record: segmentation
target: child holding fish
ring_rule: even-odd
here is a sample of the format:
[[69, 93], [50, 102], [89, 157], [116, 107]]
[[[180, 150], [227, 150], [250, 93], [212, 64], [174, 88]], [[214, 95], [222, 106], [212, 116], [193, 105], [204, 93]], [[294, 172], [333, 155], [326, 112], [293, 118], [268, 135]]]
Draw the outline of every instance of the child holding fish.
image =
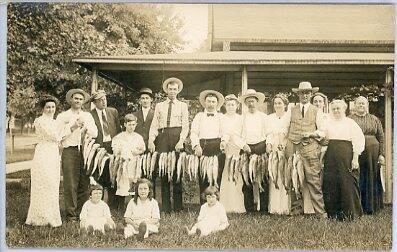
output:
[[[140, 169], [136, 169], [137, 165], [137, 162], [127, 162], [128, 161], [137, 159], [137, 157], [145, 151], [145, 144], [143, 139], [141, 135], [135, 132], [134, 133], [137, 123], [137, 118], [132, 114], [127, 114], [124, 118], [125, 131], [117, 135], [113, 138], [112, 145], [113, 152], [115, 156], [114, 164], [110, 167], [111, 171], [112, 177], [117, 177], [117, 188], [116, 195], [123, 196], [128, 196], [130, 188], [132, 182], [128, 170], [130, 169], [139, 170], [139, 175], [141, 171]], [[117, 167], [117, 171], [113, 170]], [[117, 164], [115, 163], [117, 158]], [[134, 165], [135, 164], [135, 167], [131, 167]], [[116, 176], [116, 174], [121, 176]]]
[[91, 192], [90, 199], [83, 204], [82, 210], [80, 214], [80, 228], [82, 233], [92, 233], [96, 230], [103, 232], [108, 231], [115, 228], [115, 224], [111, 217], [111, 213], [109, 207], [105, 202], [101, 200], [103, 192], [102, 186], [98, 184], [94, 185], [91, 185]]
[[135, 193], [134, 198], [130, 200], [124, 215], [124, 219], [127, 226], [124, 229], [124, 234], [125, 238], [132, 237], [130, 236], [137, 235], [137, 240], [141, 241], [146, 238], [152, 233], [158, 233], [159, 228], [160, 212], [159, 207], [157, 201], [153, 198], [152, 183], [147, 179], [143, 178], [138, 180], [135, 186]]
[[192, 235], [196, 234], [200, 236], [206, 236], [212, 233], [224, 230], [229, 226], [228, 220], [224, 206], [219, 202], [219, 192], [216, 186], [209, 186], [204, 190], [203, 195], [207, 202], [202, 205], [200, 211], [196, 224], [194, 224], [192, 228], [185, 227], [187, 231], [188, 235]]

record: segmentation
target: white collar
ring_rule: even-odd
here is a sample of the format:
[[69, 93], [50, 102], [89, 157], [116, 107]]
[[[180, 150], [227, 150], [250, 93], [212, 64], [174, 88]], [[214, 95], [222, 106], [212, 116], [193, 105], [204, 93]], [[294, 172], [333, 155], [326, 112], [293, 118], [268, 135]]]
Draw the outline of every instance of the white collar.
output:
[[[98, 115], [102, 115], [102, 111], [105, 111], [105, 109], [101, 110], [97, 108], [95, 108], [98, 114]], [[105, 115], [106, 117], [106, 112]]]

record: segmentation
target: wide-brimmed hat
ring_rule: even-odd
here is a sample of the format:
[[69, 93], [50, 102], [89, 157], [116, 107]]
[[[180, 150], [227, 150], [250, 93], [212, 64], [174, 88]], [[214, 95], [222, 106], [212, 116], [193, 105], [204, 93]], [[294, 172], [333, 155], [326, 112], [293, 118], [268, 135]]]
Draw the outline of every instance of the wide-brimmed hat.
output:
[[105, 96], [106, 96], [106, 92], [103, 90], [98, 90], [94, 92], [93, 93], [87, 102], [88, 104], [88, 102], [92, 102], [96, 100], [100, 99]]
[[163, 89], [165, 93], [168, 93], [168, 88], [167, 88], [169, 83], [177, 83], [178, 85], [178, 93], [182, 91], [183, 87], [183, 83], [180, 79], [173, 77], [166, 79], [163, 83]]
[[299, 83], [299, 87], [297, 88], [292, 88], [292, 91], [296, 93], [298, 92], [307, 91], [317, 92], [319, 89], [319, 87], [312, 87], [311, 83], [306, 81]]
[[142, 94], [146, 94], [152, 97], [153, 99], [153, 93], [151, 89], [146, 87], [144, 87], [140, 89], [139, 93], [140, 95]]
[[254, 89], [247, 89], [245, 93], [239, 97], [239, 99], [240, 103], [244, 103], [246, 98], [253, 97], [257, 98], [260, 103], [263, 102], [264, 102], [265, 98], [266, 98], [264, 94], [260, 92], [258, 92]]
[[233, 94], [228, 94], [230, 95], [225, 96], [225, 103], [227, 101], [234, 100], [238, 102], [240, 102], [238, 98]]
[[199, 101], [202, 106], [205, 107], [205, 101], [206, 97], [210, 94], [212, 94], [216, 96], [218, 101], [217, 108], [217, 110], [219, 110], [223, 104], [225, 100], [224, 96], [219, 92], [214, 90], [205, 90], [201, 92], [199, 96]]
[[66, 94], [66, 101], [70, 104], [72, 96], [77, 93], [79, 93], [83, 95], [84, 97], [84, 102], [88, 100], [90, 96], [89, 95], [88, 93], [81, 89], [70, 89]]

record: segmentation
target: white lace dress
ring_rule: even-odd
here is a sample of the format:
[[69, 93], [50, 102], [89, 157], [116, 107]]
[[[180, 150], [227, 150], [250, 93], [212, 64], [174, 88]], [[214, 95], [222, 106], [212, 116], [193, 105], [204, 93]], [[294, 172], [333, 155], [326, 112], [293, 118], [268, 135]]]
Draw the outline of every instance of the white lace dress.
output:
[[[222, 175], [221, 183], [220, 188], [220, 202], [224, 207], [228, 213], [242, 213], [246, 212], [244, 204], [244, 195], [242, 191], [243, 181], [242, 176], [239, 176], [236, 182], [229, 181], [228, 169], [224, 169]], [[222, 140], [226, 140], [227, 144], [225, 151], [225, 154], [230, 157], [232, 155], [239, 155], [241, 146], [243, 145], [243, 141], [241, 137], [243, 124], [241, 115], [236, 114], [232, 116], [225, 115], [222, 120], [222, 129], [223, 135]]]
[[54, 119], [45, 115], [42, 115], [35, 120], [34, 124], [39, 141], [35, 149], [32, 168], [31, 169], [31, 185], [30, 204], [26, 221], [26, 224], [40, 226], [49, 225], [55, 227], [62, 226], [59, 204], [60, 168], [60, 157], [58, 145], [60, 139]]

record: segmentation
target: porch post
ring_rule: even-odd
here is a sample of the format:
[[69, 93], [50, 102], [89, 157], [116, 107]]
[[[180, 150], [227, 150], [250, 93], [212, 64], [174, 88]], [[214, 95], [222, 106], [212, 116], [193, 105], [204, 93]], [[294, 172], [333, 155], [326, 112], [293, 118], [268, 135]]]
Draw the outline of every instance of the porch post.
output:
[[393, 142], [392, 125], [392, 117], [393, 109], [392, 102], [391, 93], [393, 82], [393, 67], [389, 67], [386, 72], [385, 85], [385, 155], [386, 163], [385, 190], [385, 194], [384, 203], [392, 203], [393, 173], [392, 175], [393, 167], [393, 150], [392, 146]]
[[247, 67], [245, 66], [243, 66], [242, 75], [242, 88], [241, 93], [244, 94], [248, 88], [248, 82]]
[[[91, 91], [90, 90], [91, 96], [96, 90], [97, 92], [98, 87], [97, 74], [97, 69], [94, 68], [92, 72], [92, 76]], [[94, 109], [95, 105], [91, 102], [91, 109]]]

